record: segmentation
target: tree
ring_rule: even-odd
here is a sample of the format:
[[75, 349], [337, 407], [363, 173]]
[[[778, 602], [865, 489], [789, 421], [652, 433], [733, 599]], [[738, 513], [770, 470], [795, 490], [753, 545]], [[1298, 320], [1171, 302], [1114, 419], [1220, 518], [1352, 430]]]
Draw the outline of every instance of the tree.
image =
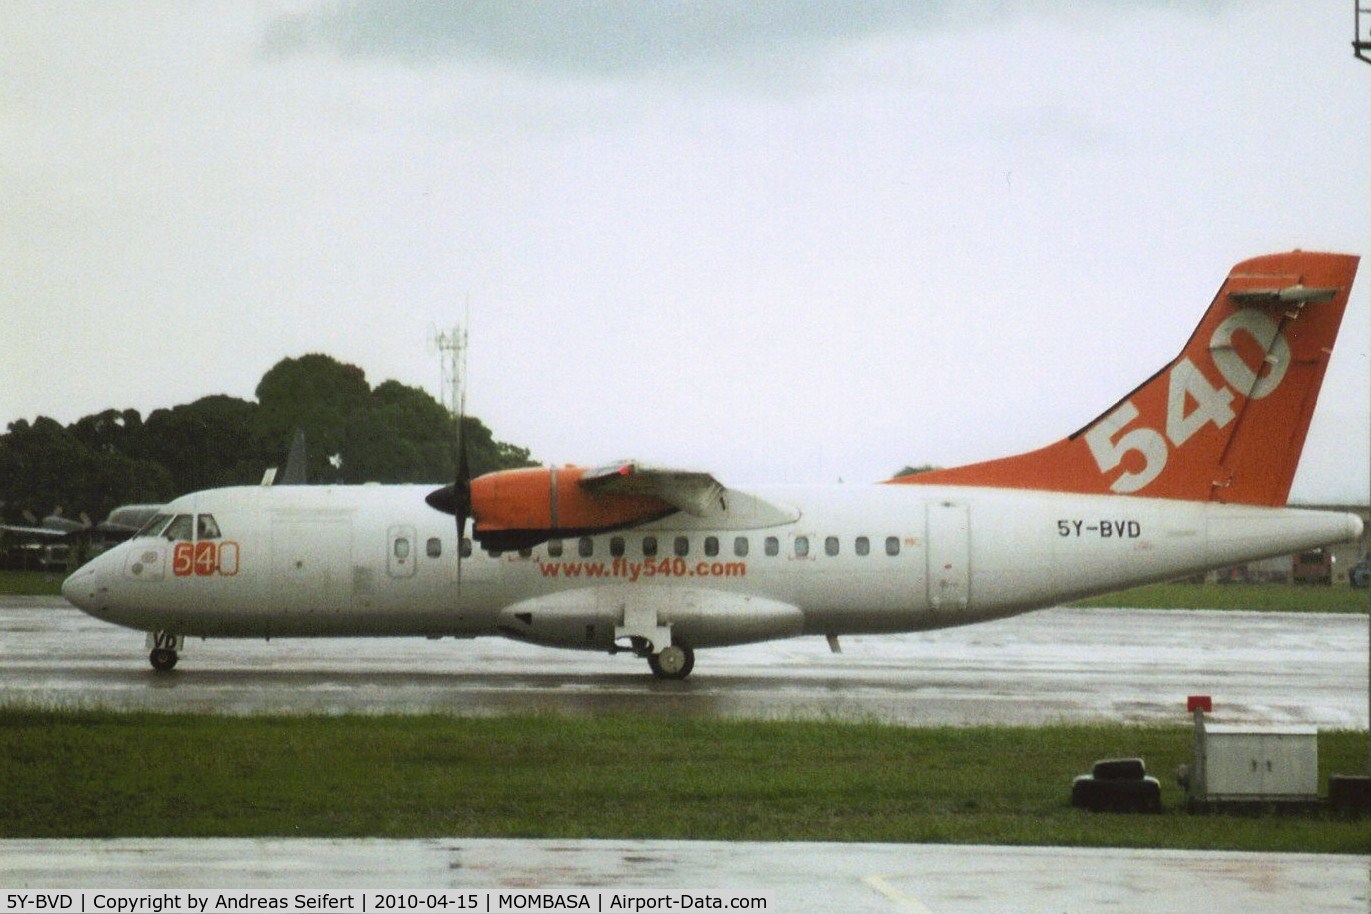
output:
[[530, 451], [526, 448], [495, 440], [491, 431], [477, 417], [467, 416], [464, 421], [463, 428], [471, 474], [473, 478], [484, 473], [504, 469], [535, 466], [536, 462], [530, 459]]
[[9, 424], [9, 432], [0, 439], [0, 501], [20, 512], [26, 510], [39, 517], [61, 506], [69, 517], [85, 513], [98, 520], [120, 503], [161, 501], [173, 495], [171, 477], [164, 468], [152, 461], [140, 460], [114, 450], [98, 450], [87, 446], [73, 429], [66, 428], [51, 418], [39, 416], [32, 424], [22, 420]]
[[451, 420], [442, 406], [427, 392], [389, 379], [372, 390], [366, 409], [356, 412], [347, 429], [342, 451], [342, 477], [349, 482], [432, 482], [451, 478], [453, 473], [453, 440]]
[[[258, 482], [267, 466], [282, 466], [296, 428], [305, 429], [311, 482], [450, 482], [455, 476], [455, 438], [452, 418], [426, 391], [389, 380], [371, 389], [361, 369], [324, 355], [314, 354], [280, 361], [264, 375], [257, 389], [260, 404], [226, 395], [207, 396], [193, 402], [153, 411], [144, 421], [138, 411], [109, 409], [82, 418], [67, 428], [48, 417], [14, 421], [0, 438], [0, 501], [9, 520], [21, 519], [25, 510], [41, 517], [61, 505], [70, 517], [85, 513], [98, 521], [122, 503], [165, 502], [183, 493], [221, 486]], [[527, 449], [496, 440], [481, 420], [467, 416], [464, 427], [472, 474], [532, 464]]]
[[343, 482], [343, 472], [329, 459], [342, 455], [349, 425], [367, 408], [371, 391], [362, 369], [321, 354], [309, 354], [298, 358], [282, 359], [265, 374], [255, 390], [260, 406], [255, 423], [257, 435], [262, 442], [280, 442], [277, 446], [285, 451], [297, 428], [305, 430], [309, 453], [308, 478], [315, 482]]
[[211, 395], [187, 404], [154, 411], [147, 419], [132, 449], [138, 456], [157, 461], [165, 467], [175, 481], [178, 494], [226, 485], [257, 482], [271, 455], [256, 433], [257, 404], [227, 395]]

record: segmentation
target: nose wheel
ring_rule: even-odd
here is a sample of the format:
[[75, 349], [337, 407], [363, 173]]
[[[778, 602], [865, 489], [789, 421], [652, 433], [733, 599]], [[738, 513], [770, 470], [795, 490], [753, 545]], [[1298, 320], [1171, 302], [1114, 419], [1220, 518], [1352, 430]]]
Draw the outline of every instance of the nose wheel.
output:
[[159, 672], [168, 672], [174, 668], [178, 660], [178, 654], [176, 650], [165, 648], [155, 648], [150, 653], [149, 658], [153, 669]]
[[647, 659], [653, 674], [659, 679], [683, 680], [690, 674], [694, 665], [694, 651], [686, 645], [675, 643], [656, 653], [649, 654]]

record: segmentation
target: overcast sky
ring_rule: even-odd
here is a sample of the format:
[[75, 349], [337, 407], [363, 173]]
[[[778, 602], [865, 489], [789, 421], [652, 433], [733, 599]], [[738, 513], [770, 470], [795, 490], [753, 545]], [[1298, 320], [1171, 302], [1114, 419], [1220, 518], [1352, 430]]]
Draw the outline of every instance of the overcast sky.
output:
[[[439, 393], [440, 365], [425, 339], [470, 311], [469, 410], [546, 462], [590, 463], [628, 457], [713, 470], [725, 483], [871, 481], [911, 464], [952, 465], [1038, 447], [1078, 428], [1176, 354], [1233, 262], [1294, 247], [1371, 254], [1371, 68], [1352, 57], [1352, 4], [1344, 0], [1274, 2], [764, 3], [522, 2], [518, 0], [201, 3], [7, 2], [0, 79], [0, 423], [47, 414], [65, 422], [108, 408], [157, 409], [220, 392], [251, 399], [260, 376], [281, 358], [319, 351], [362, 366], [373, 385], [389, 377]], [[1367, 501], [1371, 440], [1371, 264], [1356, 283], [1293, 498]]]

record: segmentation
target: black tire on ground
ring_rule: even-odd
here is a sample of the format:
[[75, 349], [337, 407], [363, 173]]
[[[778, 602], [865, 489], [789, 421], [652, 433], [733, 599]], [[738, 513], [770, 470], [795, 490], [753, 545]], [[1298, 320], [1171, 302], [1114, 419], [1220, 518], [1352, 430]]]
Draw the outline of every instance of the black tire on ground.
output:
[[151, 651], [149, 659], [152, 666], [157, 672], [168, 672], [174, 668], [178, 660], [178, 655], [176, 651], [168, 648], [158, 648]]
[[694, 651], [684, 644], [676, 643], [659, 652], [648, 655], [649, 666], [656, 677], [664, 679], [682, 680], [689, 676], [694, 664]]

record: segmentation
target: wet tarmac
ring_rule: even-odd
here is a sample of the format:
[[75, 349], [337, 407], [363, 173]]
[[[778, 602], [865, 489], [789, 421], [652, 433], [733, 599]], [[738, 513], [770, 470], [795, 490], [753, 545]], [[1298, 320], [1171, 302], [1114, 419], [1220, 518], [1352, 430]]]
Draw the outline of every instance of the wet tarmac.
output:
[[0, 840], [0, 857], [7, 889], [63, 889], [399, 890], [418, 893], [539, 891], [765, 897], [770, 911], [918, 912], [940, 914], [963, 912], [1205, 912], [1209, 914], [1367, 912], [1370, 857], [1217, 852], [867, 844], [641, 841], [490, 840], [453, 838], [424, 840], [206, 839]]
[[[142, 635], [97, 622], [54, 598], [3, 598], [0, 607], [0, 704], [228, 712], [438, 712], [481, 715], [543, 711], [591, 715], [610, 711], [764, 718], [871, 719], [918, 725], [1106, 720], [1183, 722], [1186, 694], [1212, 694], [1224, 720], [1366, 728], [1367, 622], [1362, 616], [1055, 609], [994, 623], [930, 633], [844, 639], [841, 655], [817, 638], [700, 652], [695, 673], [686, 682], [658, 682], [636, 658], [550, 650], [506, 641], [328, 640], [189, 642], [176, 671], [164, 676], [148, 668]], [[602, 892], [762, 895], [773, 910], [877, 912], [1053, 911], [1367, 912], [1370, 857], [1085, 849], [670, 841], [203, 839], [0, 840], [0, 881], [14, 889], [403, 889], [407, 891], [571, 889]]]
[[657, 682], [639, 658], [547, 649], [503, 640], [329, 639], [258, 641], [188, 641], [177, 670], [157, 675], [148, 666], [142, 633], [106, 625], [53, 598], [3, 597], [0, 606], [0, 704], [228, 712], [436, 712], [478, 715], [549, 711], [584, 715], [617, 711], [754, 718], [863, 719], [911, 724], [1040, 724], [1063, 721], [1183, 722], [1187, 694], [1211, 694], [1224, 721], [1361, 729], [1367, 726], [1367, 622], [1363, 616], [1184, 611], [1053, 609], [992, 623], [927, 633], [843, 638], [841, 654], [832, 654], [821, 637], [699, 652], [695, 672], [684, 682]]

